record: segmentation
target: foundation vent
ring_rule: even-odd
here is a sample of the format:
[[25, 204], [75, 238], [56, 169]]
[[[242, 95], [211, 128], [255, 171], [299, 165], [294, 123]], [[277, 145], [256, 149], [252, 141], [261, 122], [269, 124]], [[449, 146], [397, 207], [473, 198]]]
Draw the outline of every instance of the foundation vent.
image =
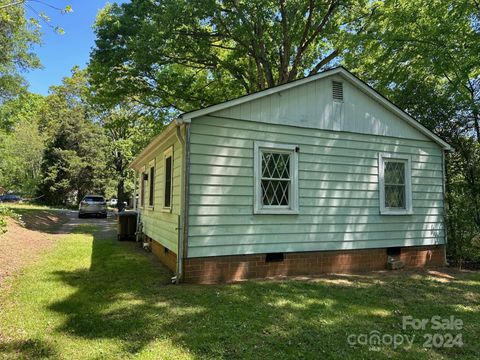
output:
[[267, 263], [272, 262], [283, 262], [284, 260], [284, 253], [267, 253], [265, 258], [265, 262]]

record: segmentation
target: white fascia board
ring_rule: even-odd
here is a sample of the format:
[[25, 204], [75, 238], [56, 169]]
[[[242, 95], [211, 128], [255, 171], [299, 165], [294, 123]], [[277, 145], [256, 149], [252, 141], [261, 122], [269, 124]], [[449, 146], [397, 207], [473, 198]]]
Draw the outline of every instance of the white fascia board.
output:
[[128, 166], [129, 168], [137, 170], [140, 166], [146, 160], [166, 142], [170, 137], [175, 135], [174, 131], [177, 124], [173, 121], [143, 149]]

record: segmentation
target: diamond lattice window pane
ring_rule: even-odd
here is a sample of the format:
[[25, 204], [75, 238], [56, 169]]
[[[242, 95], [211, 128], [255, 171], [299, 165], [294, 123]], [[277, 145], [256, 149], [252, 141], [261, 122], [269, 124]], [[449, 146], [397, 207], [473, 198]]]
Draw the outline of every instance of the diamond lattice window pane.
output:
[[405, 197], [405, 187], [396, 185], [385, 185], [385, 208], [396, 208], [405, 209], [406, 200]]
[[390, 185], [401, 185], [405, 184], [405, 163], [401, 162], [397, 162], [387, 161], [385, 164], [385, 169], [384, 174], [385, 184]]
[[262, 178], [285, 179], [290, 179], [290, 154], [274, 153], [270, 153], [262, 152]]
[[290, 181], [280, 180], [261, 180], [262, 192], [262, 201], [263, 205], [270, 206], [289, 206], [289, 199]]

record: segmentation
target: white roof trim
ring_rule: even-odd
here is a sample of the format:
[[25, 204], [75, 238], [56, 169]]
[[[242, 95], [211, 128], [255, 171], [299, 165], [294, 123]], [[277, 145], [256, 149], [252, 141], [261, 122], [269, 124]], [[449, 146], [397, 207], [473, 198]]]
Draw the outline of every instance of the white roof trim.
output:
[[410, 116], [351, 73], [342, 67], [337, 67], [315, 75], [271, 88], [249, 95], [244, 96], [212, 106], [182, 114], [178, 120], [180, 122], [190, 123], [191, 119], [206, 115], [254, 100], [292, 88], [336, 74], [341, 76], [355, 86], [368, 95], [423, 134], [428, 137], [441, 146], [444, 150], [452, 150], [451, 146]]
[[168, 125], [138, 154], [128, 166], [129, 168], [134, 169], [138, 171], [143, 167], [145, 161], [151, 161], [150, 157], [167, 141], [175, 134], [174, 131], [177, 125], [178, 124], [174, 121]]

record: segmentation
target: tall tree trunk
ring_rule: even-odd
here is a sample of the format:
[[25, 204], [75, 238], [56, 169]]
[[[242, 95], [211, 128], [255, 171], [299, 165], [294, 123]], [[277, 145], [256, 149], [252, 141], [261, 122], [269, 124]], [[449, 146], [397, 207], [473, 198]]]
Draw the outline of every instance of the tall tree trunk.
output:
[[117, 184], [117, 207], [119, 211], [123, 209], [124, 207], [123, 202], [128, 200], [125, 195], [125, 188], [124, 177], [125, 175], [123, 171], [120, 174], [119, 180]]
[[[480, 119], [480, 115], [478, 111], [474, 106], [473, 114], [474, 120], [473, 118], [474, 123], [474, 127], [476, 134], [476, 140], [479, 144], [480, 142], [480, 123], [479, 125]], [[475, 104], [472, 105], [475, 106]]]

